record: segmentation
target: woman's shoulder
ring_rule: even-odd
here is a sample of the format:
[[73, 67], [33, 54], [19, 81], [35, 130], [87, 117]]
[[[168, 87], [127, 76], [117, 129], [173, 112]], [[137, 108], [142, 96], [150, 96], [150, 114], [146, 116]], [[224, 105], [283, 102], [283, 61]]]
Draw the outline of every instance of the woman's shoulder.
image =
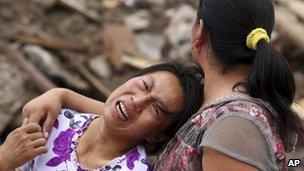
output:
[[218, 118], [223, 117], [237, 116], [242, 117], [249, 119], [253, 121], [258, 121], [265, 125], [271, 125], [271, 127], [275, 126], [275, 121], [274, 123], [273, 116], [274, 116], [276, 112], [272, 106], [267, 102], [261, 99], [255, 98], [250, 96], [246, 94], [238, 93], [234, 93], [233, 96], [230, 96], [217, 103], [212, 106], [211, 110], [205, 111], [207, 112], [211, 112], [217, 116], [214, 117]]
[[275, 141], [272, 141], [268, 132], [263, 131], [260, 127], [250, 120], [242, 117], [234, 116], [220, 118], [216, 120], [209, 126], [204, 135], [201, 142], [200, 147], [208, 147], [218, 151], [226, 155], [238, 160], [252, 165], [261, 170], [276, 170], [279, 168], [273, 147], [275, 145]]
[[[214, 114], [208, 113], [213, 116], [207, 126], [202, 141], [201, 146], [208, 146], [226, 154], [227, 155], [255, 166], [263, 170], [273, 169], [278, 168], [280, 164], [285, 158], [285, 152], [284, 147], [280, 139], [275, 122], [272, 117], [275, 111], [268, 103], [262, 100], [248, 96], [243, 96], [243, 97], [225, 101], [213, 106], [213, 110], [209, 110]], [[248, 153], [247, 154], [248, 150], [252, 152]], [[267, 166], [271, 166], [271, 169]]]
[[279, 140], [278, 128], [275, 121], [273, 117], [276, 112], [271, 106], [271, 105], [264, 101], [253, 97], [247, 96], [248, 97], [232, 100], [219, 106], [215, 109], [217, 114], [214, 119], [209, 125], [214, 125], [222, 122], [227, 123], [237, 121], [241, 123], [237, 126], [243, 126], [247, 124], [240, 124], [247, 122], [259, 129], [255, 129], [260, 131], [266, 139], [271, 138], [268, 143], [269, 146], [273, 142]]

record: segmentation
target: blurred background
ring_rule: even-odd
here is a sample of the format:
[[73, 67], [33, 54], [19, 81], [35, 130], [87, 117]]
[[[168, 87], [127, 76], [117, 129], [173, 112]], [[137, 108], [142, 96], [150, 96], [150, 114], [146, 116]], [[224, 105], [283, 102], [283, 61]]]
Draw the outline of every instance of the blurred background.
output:
[[[66, 87], [85, 95], [103, 101], [118, 86], [144, 67], [155, 62], [168, 59], [191, 59], [190, 48], [190, 28], [196, 17], [196, 9], [198, 0], [0, 0], [0, 139], [3, 143], [8, 133], [20, 125], [22, 119], [21, 114], [22, 106], [31, 99], [54, 87]], [[304, 0], [299, 0], [275, 0], [276, 10], [276, 25], [272, 40], [273, 45], [286, 57], [291, 64], [296, 81], [296, 100], [299, 104], [294, 106], [304, 123]], [[304, 163], [304, 144], [302, 139], [295, 152], [288, 157], [301, 158]], [[303, 166], [297, 169], [304, 170]]]

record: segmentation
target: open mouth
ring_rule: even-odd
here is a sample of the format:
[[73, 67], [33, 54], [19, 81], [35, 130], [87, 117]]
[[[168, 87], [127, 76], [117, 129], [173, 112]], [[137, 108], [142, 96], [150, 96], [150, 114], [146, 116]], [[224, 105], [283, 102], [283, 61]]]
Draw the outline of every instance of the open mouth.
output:
[[128, 114], [125, 106], [123, 102], [119, 101], [116, 106], [116, 109], [118, 113], [119, 118], [123, 121], [125, 122], [128, 121]]

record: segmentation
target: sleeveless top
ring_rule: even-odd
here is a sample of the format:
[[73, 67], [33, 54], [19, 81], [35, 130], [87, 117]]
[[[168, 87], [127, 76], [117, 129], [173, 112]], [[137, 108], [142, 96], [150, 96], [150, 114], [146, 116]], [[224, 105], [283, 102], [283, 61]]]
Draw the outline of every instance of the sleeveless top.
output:
[[[47, 140], [46, 146], [48, 150], [47, 154], [40, 155], [36, 157], [31, 161], [27, 163], [19, 169], [26, 171], [83, 171], [87, 169], [82, 168], [78, 161], [76, 149], [80, 136], [84, 133], [86, 129], [93, 120], [98, 117], [97, 115], [81, 113], [72, 110], [66, 109], [62, 109], [59, 114], [56, 120], [52, 130]], [[108, 163], [104, 166], [93, 170], [100, 171], [109, 171], [107, 170], [116, 171], [143, 171], [152, 170], [152, 167], [147, 157], [145, 150], [142, 146], [137, 146], [125, 154], [117, 157], [113, 159]]]
[[[186, 124], [179, 130], [175, 136], [167, 145], [159, 157], [155, 165], [155, 170], [160, 171], [166, 170], [167, 171], [174, 171], [185, 170], [190, 171], [195, 170], [202, 170], [202, 165], [203, 147], [207, 144], [205, 140], [216, 122], [225, 118], [241, 118], [252, 123], [258, 127], [258, 131], [262, 134], [262, 140], [265, 139], [271, 164], [272, 165], [267, 168], [251, 162], [245, 158], [237, 154], [233, 154], [219, 148], [214, 148], [217, 150], [229, 156], [254, 166], [261, 170], [287, 170], [286, 163], [285, 148], [282, 141], [279, 137], [277, 127], [270, 117], [270, 113], [275, 113], [275, 110], [267, 103], [263, 101], [242, 93], [237, 93], [235, 92], [226, 97], [211, 102], [206, 106], [202, 108], [188, 120]], [[294, 137], [287, 151], [290, 151], [295, 146], [297, 137], [294, 133]], [[237, 141], [239, 137], [230, 137], [234, 140]], [[240, 148], [235, 145], [230, 144], [234, 148]], [[246, 147], [246, 144], [242, 145]], [[224, 142], [223, 138], [221, 141]]]

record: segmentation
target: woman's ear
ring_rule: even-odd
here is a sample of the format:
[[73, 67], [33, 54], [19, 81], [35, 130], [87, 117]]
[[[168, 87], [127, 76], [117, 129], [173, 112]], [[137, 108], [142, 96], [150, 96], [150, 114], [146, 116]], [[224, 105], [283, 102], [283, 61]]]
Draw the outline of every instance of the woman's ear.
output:
[[203, 29], [204, 29], [203, 25], [203, 21], [204, 20], [200, 19], [196, 22], [195, 22], [192, 29], [191, 38], [192, 53], [195, 54], [199, 53], [199, 51], [200, 51], [204, 41], [203, 32], [204, 34]]

